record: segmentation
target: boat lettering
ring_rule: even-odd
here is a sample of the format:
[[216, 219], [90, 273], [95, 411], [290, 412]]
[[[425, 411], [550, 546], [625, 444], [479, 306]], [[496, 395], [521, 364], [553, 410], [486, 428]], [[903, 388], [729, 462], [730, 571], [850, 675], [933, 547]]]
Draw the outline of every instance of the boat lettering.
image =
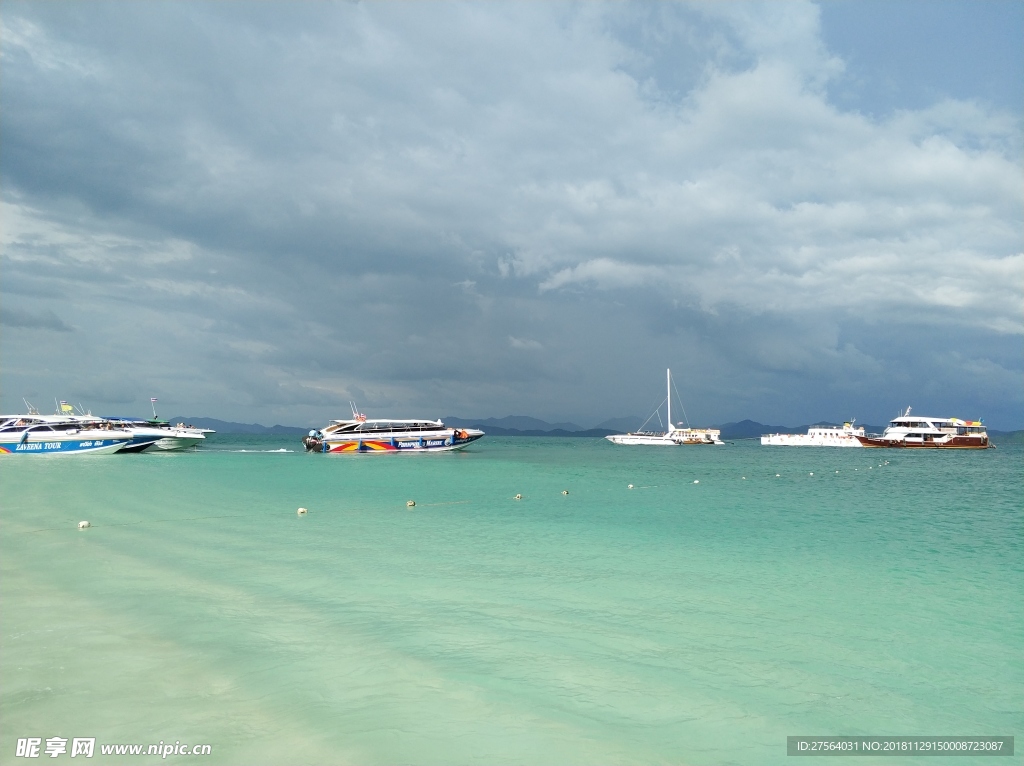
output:
[[53, 449], [59, 450], [61, 447], [61, 442], [44, 442], [44, 450], [55, 450]]
[[15, 449], [15, 451], [35, 451], [42, 450], [43, 447], [42, 443], [30, 443], [26, 444], [19, 444]]

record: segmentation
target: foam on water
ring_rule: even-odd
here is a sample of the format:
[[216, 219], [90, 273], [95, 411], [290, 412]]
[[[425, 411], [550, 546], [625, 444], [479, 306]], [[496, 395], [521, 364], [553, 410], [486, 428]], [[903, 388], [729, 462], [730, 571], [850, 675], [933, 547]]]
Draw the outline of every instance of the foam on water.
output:
[[[296, 450], [292, 439], [213, 436], [208, 449], [153, 458], [144, 454], [59, 461], [0, 460], [0, 595], [3, 604], [1, 761], [10, 762], [18, 736], [96, 736], [99, 742], [211, 742], [216, 763], [596, 763], [783, 764], [790, 734], [1015, 734], [1021, 730], [1024, 637], [1019, 445], [980, 453], [889, 453], [889, 465], [869, 451], [732, 446], [664, 448], [618, 447], [599, 439], [487, 439], [464, 451], [417, 458], [310, 455]], [[287, 452], [267, 462], [251, 451]]]

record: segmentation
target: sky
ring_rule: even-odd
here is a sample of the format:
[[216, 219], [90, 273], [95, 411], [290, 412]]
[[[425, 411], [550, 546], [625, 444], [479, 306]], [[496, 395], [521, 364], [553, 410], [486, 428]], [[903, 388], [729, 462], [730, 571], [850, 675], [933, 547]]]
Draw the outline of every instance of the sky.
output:
[[649, 414], [663, 397], [665, 368], [671, 367], [690, 423], [857, 421], [882, 424], [907, 405], [924, 415], [982, 418], [994, 429], [1024, 429], [1024, 3], [1015, 1], [645, 2], [23, 2], [4, 0], [0, 19], [0, 411], [21, 412], [24, 398], [46, 412], [60, 398], [104, 414], [144, 414], [155, 396], [162, 414], [310, 427], [347, 414], [350, 399], [372, 417], [533, 417], [592, 426], [608, 418]]

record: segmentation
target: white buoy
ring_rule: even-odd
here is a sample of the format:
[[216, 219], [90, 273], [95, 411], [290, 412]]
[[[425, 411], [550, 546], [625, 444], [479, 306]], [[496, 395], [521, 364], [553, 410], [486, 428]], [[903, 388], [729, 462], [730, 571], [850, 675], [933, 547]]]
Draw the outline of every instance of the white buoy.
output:
[[569, 494], [568, 490], [562, 490], [562, 495], [567, 495]]
[[514, 499], [519, 500], [523, 499], [521, 494], [516, 494], [514, 497]]
[[78, 529], [85, 529], [90, 527], [91, 525], [89, 521], [82, 520], [84, 521], [80, 521], [78, 525]]
[[780, 474], [779, 474], [774, 475], [778, 478], [779, 476], [780, 478]]
[[743, 480], [746, 480], [746, 477], [744, 476], [740, 478]]
[[699, 480], [695, 480], [694, 479], [693, 484], [699, 484]]
[[406, 504], [407, 507], [411, 508], [416, 506], [416, 504], [414, 500], [408, 500]]
[[304, 507], [299, 507], [297, 510], [297, 514], [300, 515], [305, 515], [308, 513], [308, 509]]
[[810, 472], [809, 475], [812, 476], [815, 474], [812, 472]]
[[634, 485], [632, 484], [628, 484], [627, 487], [627, 489], [633, 489], [634, 487]]

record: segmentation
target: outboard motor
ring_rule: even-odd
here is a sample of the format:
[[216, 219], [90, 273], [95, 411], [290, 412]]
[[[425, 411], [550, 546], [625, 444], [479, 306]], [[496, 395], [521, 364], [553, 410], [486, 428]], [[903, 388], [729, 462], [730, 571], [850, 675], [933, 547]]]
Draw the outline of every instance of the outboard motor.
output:
[[306, 437], [303, 438], [302, 443], [307, 451], [316, 452], [323, 452], [324, 450], [323, 433], [317, 430], [311, 430]]

